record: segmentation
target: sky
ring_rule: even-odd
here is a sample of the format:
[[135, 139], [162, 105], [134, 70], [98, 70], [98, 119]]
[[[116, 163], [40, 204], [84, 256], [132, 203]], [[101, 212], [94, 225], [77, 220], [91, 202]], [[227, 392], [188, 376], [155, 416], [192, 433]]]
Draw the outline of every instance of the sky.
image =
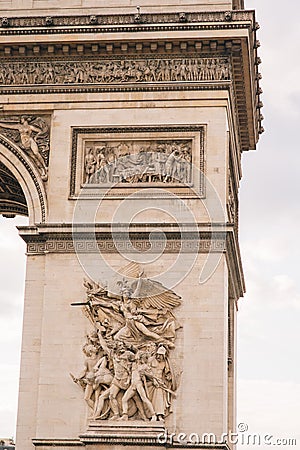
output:
[[[300, 3], [294, 0], [289, 0], [284, 6], [282, 2], [271, 0], [246, 0], [246, 9], [255, 9], [260, 28], [258, 35], [261, 45], [259, 55], [262, 59], [261, 71], [262, 75], [264, 127], [266, 131], [261, 138], [256, 152], [243, 153], [243, 175], [240, 194], [240, 241], [247, 291], [245, 297], [239, 301], [238, 326], [238, 422], [248, 424], [247, 434], [273, 435], [274, 439], [298, 438], [297, 445], [284, 445], [285, 449], [300, 448], [300, 354], [299, 350], [300, 332], [300, 283], [298, 258], [300, 249], [298, 230], [300, 218], [299, 200], [300, 188], [299, 172], [300, 160], [298, 130], [300, 122], [300, 87], [299, 83], [300, 67], [300, 29], [297, 17], [300, 11]], [[239, 445], [239, 449], [251, 449], [267, 448], [267, 443], [264, 447]]]
[[[238, 421], [242, 436], [257, 434], [263, 439], [267, 435], [269, 440], [259, 445], [247, 445], [240, 442], [237, 450], [253, 450], [264, 449], [271, 445], [279, 448], [300, 450], [300, 354], [299, 350], [300, 334], [300, 283], [298, 257], [300, 250], [298, 231], [300, 220], [299, 200], [300, 196], [300, 159], [298, 131], [300, 123], [300, 29], [299, 22], [300, 4], [295, 0], [289, 0], [288, 8], [281, 2], [273, 0], [246, 0], [246, 9], [256, 9], [257, 19], [261, 26], [257, 36], [263, 46], [258, 50], [263, 62], [260, 68], [262, 74], [264, 125], [266, 132], [262, 136], [255, 152], [244, 152], [243, 157], [243, 176], [240, 192], [240, 244], [246, 281], [247, 293], [239, 302], [238, 323]], [[17, 403], [25, 261], [25, 244], [18, 236], [14, 225], [26, 223], [26, 218], [11, 220], [0, 218], [0, 255], [1, 260], [0, 283], [0, 437], [15, 436], [16, 408]], [[277, 439], [298, 439], [297, 445], [278, 445]]]

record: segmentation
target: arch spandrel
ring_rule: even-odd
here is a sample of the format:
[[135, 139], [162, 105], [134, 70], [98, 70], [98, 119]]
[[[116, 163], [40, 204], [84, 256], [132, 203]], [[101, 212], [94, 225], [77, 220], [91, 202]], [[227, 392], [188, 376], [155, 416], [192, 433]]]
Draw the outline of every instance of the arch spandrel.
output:
[[0, 135], [0, 162], [8, 169], [18, 182], [25, 197], [28, 210], [29, 224], [31, 225], [45, 222], [47, 217], [47, 201], [45, 187], [45, 183], [41, 178], [40, 173], [31, 160], [24, 152], [11, 142], [10, 142], [4, 137]]

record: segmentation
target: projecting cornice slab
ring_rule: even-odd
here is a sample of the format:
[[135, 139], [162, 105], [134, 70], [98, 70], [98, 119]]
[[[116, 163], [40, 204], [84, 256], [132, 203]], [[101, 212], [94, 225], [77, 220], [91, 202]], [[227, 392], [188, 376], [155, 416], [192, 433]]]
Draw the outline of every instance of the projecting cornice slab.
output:
[[228, 12], [155, 14], [132, 15], [29, 17], [12, 17], [2, 20], [0, 31], [0, 55], [2, 63], [0, 70], [0, 83], [3, 95], [18, 94], [63, 94], [80, 93], [171, 91], [229, 90], [231, 98], [231, 103], [237, 119], [238, 138], [241, 150], [255, 149], [259, 133], [263, 131], [262, 121], [258, 66], [260, 61], [257, 55], [258, 42], [256, 38], [256, 25], [253, 11], [226, 11]]

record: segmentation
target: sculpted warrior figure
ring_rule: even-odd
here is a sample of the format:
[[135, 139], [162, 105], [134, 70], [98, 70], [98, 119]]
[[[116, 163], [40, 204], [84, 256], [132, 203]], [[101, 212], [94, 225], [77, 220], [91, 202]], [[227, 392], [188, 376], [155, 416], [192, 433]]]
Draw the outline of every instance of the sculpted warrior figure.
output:
[[70, 373], [71, 377], [75, 383], [82, 387], [84, 391], [84, 399], [93, 411], [96, 405], [102, 388], [110, 385], [112, 381], [113, 377], [110, 371], [107, 367], [107, 359], [98, 345], [99, 340], [97, 334], [97, 342], [95, 339], [93, 334], [87, 336], [87, 342], [83, 347], [83, 351], [86, 357], [84, 369], [77, 378]]
[[[11, 124], [4, 122], [0, 122], [0, 127], [3, 128], [16, 130], [19, 132], [20, 138], [22, 145], [26, 152], [30, 153], [31, 151], [32, 156], [41, 172], [42, 179], [45, 180], [47, 179], [47, 169], [43, 157], [41, 156], [37, 142], [37, 138], [38, 134], [42, 132], [42, 129], [32, 124], [29, 124], [28, 120], [25, 116], [21, 116], [19, 124]], [[36, 134], [34, 138], [34, 133], [38, 133]]]
[[81, 374], [77, 377], [71, 376], [74, 382], [81, 385], [84, 389], [85, 393], [84, 395], [84, 399], [87, 403], [90, 408], [93, 409], [95, 403], [93, 399], [92, 401], [92, 397], [94, 390], [95, 372], [94, 370], [100, 358], [98, 354], [98, 350], [93, 344], [88, 344], [83, 347], [83, 352], [85, 353], [86, 357], [84, 369]]
[[152, 404], [148, 397], [147, 391], [146, 379], [147, 375], [151, 377], [148, 362], [148, 355], [145, 351], [141, 353], [136, 355], [136, 360], [132, 366], [132, 371], [131, 382], [130, 386], [125, 393], [122, 399], [122, 404], [123, 414], [121, 418], [123, 420], [128, 420], [128, 402], [133, 396], [138, 394], [144, 404], [148, 410], [152, 421], [156, 420], [155, 412]]
[[101, 346], [108, 356], [113, 361], [114, 375], [110, 387], [101, 394], [98, 400], [95, 410], [94, 419], [100, 419], [105, 400], [109, 398], [110, 408], [113, 413], [111, 420], [115, 420], [120, 418], [120, 414], [117, 396], [120, 390], [126, 390], [130, 387], [131, 373], [131, 366], [135, 358], [134, 353], [126, 349], [124, 343], [120, 341], [116, 342], [114, 349], [109, 349], [99, 330], [99, 338]]
[[171, 404], [171, 397], [175, 396], [176, 382], [166, 355], [168, 350], [163, 346], [159, 346], [155, 354], [149, 360], [150, 366], [152, 373], [152, 386], [149, 387], [149, 393], [156, 416], [158, 420], [163, 420], [169, 411]]
[[87, 350], [92, 351], [93, 355], [87, 358], [85, 372], [76, 381], [85, 380], [85, 398], [90, 407], [94, 408], [93, 419], [125, 420], [138, 418], [144, 420], [162, 420], [170, 411], [172, 397], [176, 388], [175, 376], [168, 355], [173, 348], [177, 330], [180, 326], [171, 310], [180, 305], [180, 297], [157, 281], [146, 278], [137, 263], [131, 263], [125, 271], [122, 281], [114, 282], [114, 292], [118, 290], [119, 294], [109, 291], [107, 287], [92, 281], [85, 281], [88, 298], [86, 302], [71, 304], [84, 307], [85, 314], [94, 325], [95, 330], [87, 336]]
[[94, 385], [94, 389], [97, 394], [95, 399], [95, 403], [96, 403], [99, 397], [100, 389], [101, 385], [106, 385], [110, 386], [111, 383], [113, 379], [111, 372], [107, 367], [107, 362], [108, 364], [107, 357], [105, 356], [101, 357], [98, 362], [95, 366], [94, 369], [95, 374]]
[[108, 162], [102, 150], [106, 148], [104, 147], [103, 147], [97, 150], [96, 162], [97, 160], [96, 168], [98, 173], [99, 170], [99, 175], [101, 176], [101, 180], [97, 181], [108, 182], [109, 182], [109, 175], [110, 175], [109, 171], [109, 167]]
[[86, 178], [85, 182], [88, 183], [91, 179], [92, 176], [95, 172], [96, 168], [96, 164], [97, 162], [92, 148], [89, 148], [87, 151], [85, 158], [85, 166]]
[[179, 153], [178, 149], [176, 145], [172, 145], [172, 152], [168, 157], [165, 164], [165, 169], [166, 175], [164, 181], [165, 182], [169, 181], [170, 180], [175, 179], [177, 167], [177, 162], [179, 157]]

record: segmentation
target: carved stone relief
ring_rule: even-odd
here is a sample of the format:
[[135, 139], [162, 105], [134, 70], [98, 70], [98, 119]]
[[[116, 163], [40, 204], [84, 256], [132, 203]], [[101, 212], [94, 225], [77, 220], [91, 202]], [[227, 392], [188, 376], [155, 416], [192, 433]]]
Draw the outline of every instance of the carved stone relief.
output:
[[0, 85], [46, 85], [69, 84], [111, 83], [170, 82], [189, 82], [230, 80], [229, 58], [182, 58], [174, 56], [172, 58], [148, 59], [108, 59], [84, 61], [52, 61], [42, 62], [33, 60], [4, 62], [0, 65]]
[[205, 196], [205, 187], [204, 178], [201, 174], [205, 173], [205, 126], [201, 125], [180, 126], [174, 125], [158, 126], [91, 127], [81, 128], [73, 127], [72, 132], [72, 147], [70, 193], [71, 197], [85, 196], [102, 198], [104, 191], [106, 197], [123, 197], [131, 194], [142, 187], [148, 187], [152, 184], [156, 189], [156, 196], [164, 195], [164, 188], [170, 189], [177, 195], [185, 197], [195, 196], [195, 192], [201, 196]]
[[175, 345], [176, 332], [180, 327], [172, 311], [181, 304], [180, 297], [160, 283], [147, 278], [134, 262], [126, 267], [127, 276], [117, 282], [119, 293], [114, 295], [105, 287], [97, 283], [85, 280], [87, 303], [73, 303], [72, 306], [83, 306], [85, 314], [95, 329], [87, 336], [83, 349], [85, 357], [84, 369], [77, 377], [71, 374], [72, 380], [83, 389], [85, 399], [90, 409], [90, 415], [93, 420], [130, 420], [158, 421], [163, 420], [170, 413], [172, 401], [176, 394], [179, 376], [170, 358]]
[[136, 141], [124, 140], [122, 141], [98, 141], [86, 143], [85, 148], [84, 181], [89, 184], [116, 183], [153, 183], [158, 182], [187, 183], [191, 183], [192, 145], [192, 140], [140, 140]]
[[228, 194], [227, 207], [229, 220], [236, 225], [238, 224], [238, 216], [237, 218], [238, 210], [238, 201], [236, 197], [232, 179], [233, 178], [229, 177], [228, 188]]
[[50, 145], [50, 128], [46, 117], [22, 115], [23, 116], [4, 116], [0, 117], [0, 134], [16, 145], [21, 149], [33, 160], [41, 175], [42, 180], [46, 181], [48, 177], [47, 171]]

